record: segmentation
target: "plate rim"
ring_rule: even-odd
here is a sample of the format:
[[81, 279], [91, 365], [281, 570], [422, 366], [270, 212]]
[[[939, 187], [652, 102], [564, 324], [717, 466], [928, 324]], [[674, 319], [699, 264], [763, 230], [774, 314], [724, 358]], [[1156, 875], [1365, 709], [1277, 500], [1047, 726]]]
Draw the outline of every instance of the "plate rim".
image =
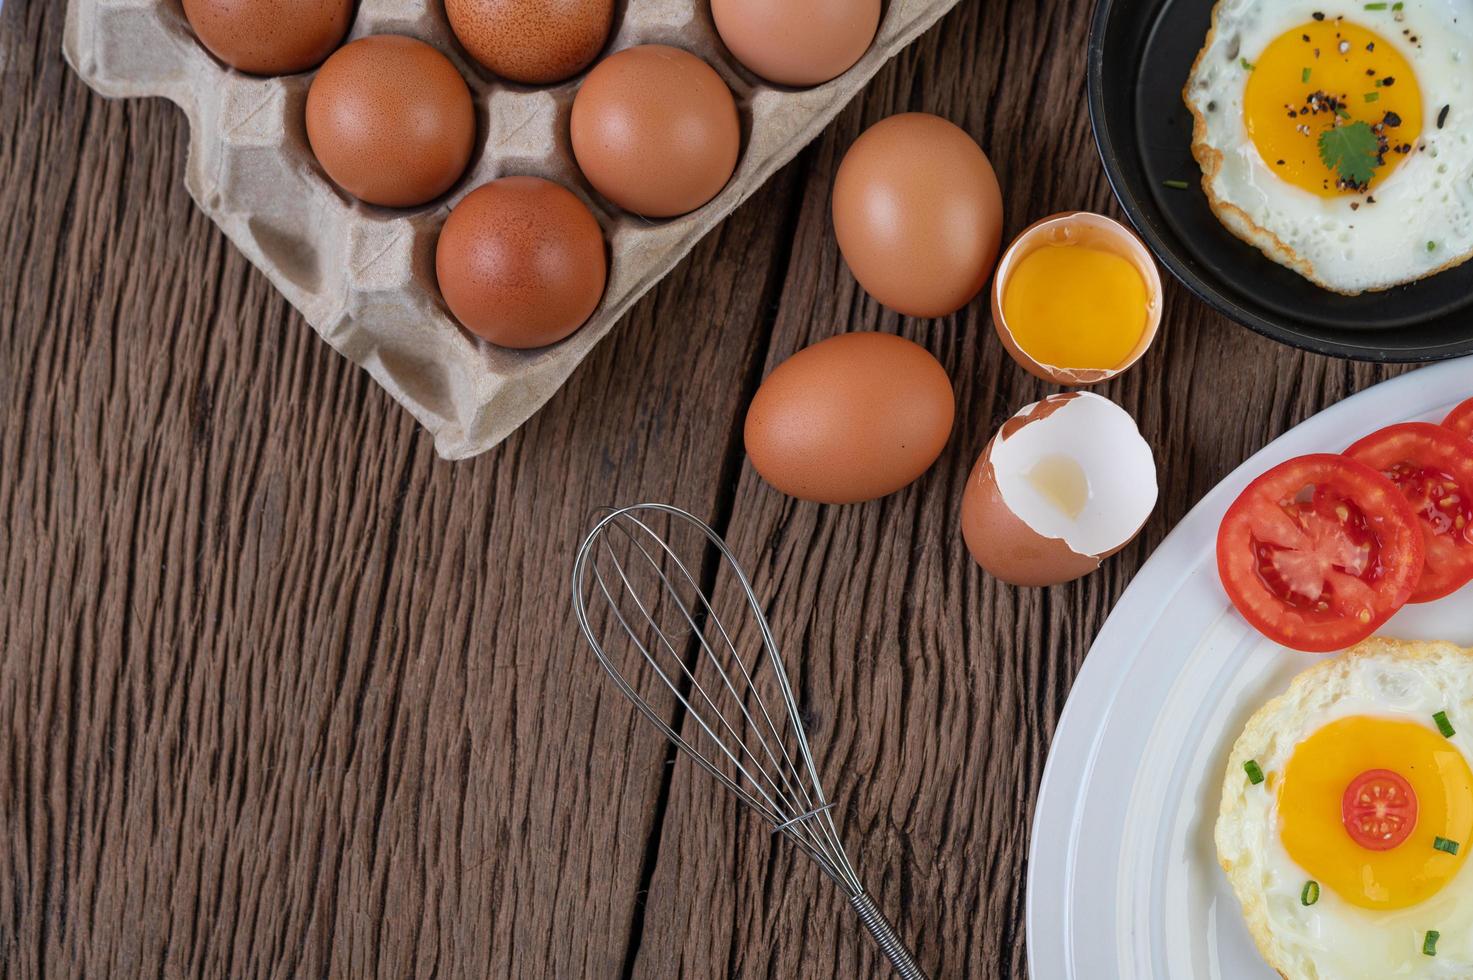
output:
[[[1412, 389], [1424, 397], [1400, 399], [1407, 404], [1430, 401], [1429, 408], [1459, 397], [1459, 377], [1465, 393], [1473, 393], [1473, 356], [1434, 364], [1373, 385], [1300, 422], [1262, 447], [1209, 490], [1166, 537], [1139, 570], [1103, 624], [1080, 667], [1054, 729], [1031, 820], [1025, 893], [1025, 942], [1030, 977], [1045, 980], [1068, 976], [1072, 956], [1063, 955], [1064, 969], [1057, 973], [1041, 974], [1043, 932], [1067, 949], [1074, 931], [1072, 920], [1073, 867], [1080, 831], [1079, 808], [1102, 746], [1101, 732], [1113, 711], [1126, 674], [1142, 652], [1130, 640], [1143, 622], [1153, 622], [1203, 560], [1197, 556], [1187, 567], [1173, 569], [1179, 585], [1170, 589], [1151, 588], [1152, 566], [1169, 567], [1178, 554], [1191, 558], [1198, 550], [1194, 541], [1203, 525], [1218, 520], [1233, 497], [1267, 467], [1306, 450], [1302, 443], [1323, 439], [1322, 434], [1344, 428], [1340, 420], [1355, 420], [1386, 400], [1398, 404], [1397, 393]], [[1067, 845], [1044, 848], [1045, 823], [1068, 820]], [[1060, 899], [1056, 908], [1040, 909], [1042, 889]], [[1069, 765], [1072, 784], [1062, 784], [1064, 765]], [[1043, 929], [1045, 914], [1056, 927]], [[1072, 750], [1074, 754], [1066, 763], [1063, 753]]]
[[1378, 363], [1431, 363], [1473, 354], [1473, 335], [1443, 345], [1395, 350], [1338, 341], [1291, 328], [1236, 303], [1212, 283], [1193, 271], [1154, 227], [1121, 165], [1114, 135], [1105, 119], [1104, 96], [1104, 37], [1119, 0], [1096, 0], [1088, 35], [1086, 81], [1088, 110], [1094, 143], [1114, 197], [1136, 231], [1141, 235], [1157, 260], [1198, 299], [1232, 321], [1278, 343], [1317, 354]]

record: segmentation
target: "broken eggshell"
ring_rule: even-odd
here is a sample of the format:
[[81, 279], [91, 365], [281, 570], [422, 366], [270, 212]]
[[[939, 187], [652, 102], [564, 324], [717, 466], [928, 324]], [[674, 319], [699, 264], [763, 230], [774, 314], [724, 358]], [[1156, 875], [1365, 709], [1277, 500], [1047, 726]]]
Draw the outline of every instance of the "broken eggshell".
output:
[[[1009, 244], [998, 264], [991, 291], [993, 321], [997, 335], [1010, 356], [1029, 373], [1045, 381], [1073, 387], [1094, 385], [1114, 377], [1134, 365], [1154, 342], [1161, 322], [1163, 289], [1158, 267], [1144, 244], [1128, 227], [1105, 216], [1089, 212], [1075, 211], [1058, 213], [1041, 219], [1026, 228]], [[1073, 237], [1127, 259], [1141, 275], [1147, 294], [1147, 322], [1138, 342], [1124, 361], [1110, 369], [1077, 368], [1040, 362], [1021, 348], [1008, 324], [1003, 312], [1003, 298], [1014, 269], [1026, 256], [1059, 236]]]
[[[1021, 410], [1003, 425], [981, 454], [969, 476], [961, 507], [961, 528], [966, 545], [977, 563], [997, 578], [1019, 586], [1047, 586], [1071, 581], [1090, 573], [1135, 537], [1153, 510], [1158, 492], [1154, 456], [1129, 414], [1109, 400], [1087, 392], [1068, 392], [1048, 397]], [[1043, 468], [1061, 467], [1081, 480], [1074, 514], [1059, 500], [1075, 491], [1040, 488], [1038, 475]]]

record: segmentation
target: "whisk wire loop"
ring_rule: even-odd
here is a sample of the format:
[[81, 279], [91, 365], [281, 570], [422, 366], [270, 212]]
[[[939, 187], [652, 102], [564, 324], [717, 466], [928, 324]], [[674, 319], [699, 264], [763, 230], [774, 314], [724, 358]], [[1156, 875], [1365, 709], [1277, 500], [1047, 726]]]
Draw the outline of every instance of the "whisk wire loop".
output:
[[[905, 980], [926, 980], [908, 950], [871, 901], [845, 851], [833, 817], [834, 804], [826, 798], [791, 683], [757, 595], [729, 547], [707, 523], [671, 505], [651, 503], [609, 511], [599, 518], [577, 552], [572, 573], [573, 606], [577, 621], [596, 658], [624, 695], [674, 744], [802, 850], [845, 895], [898, 974]], [[749, 659], [740, 647], [750, 632], [728, 627], [711, 598], [723, 569], [734, 580], [759, 639]], [[646, 519], [665, 518], [672, 532], [684, 526], [703, 537], [700, 577]], [[639, 655], [623, 665], [601, 641], [590, 615], [590, 603], [607, 608], [606, 619]], [[654, 692], [666, 691], [675, 699], [666, 715], [654, 708], [630, 668], [655, 674]], [[782, 705], [770, 709], [760, 682], [763, 653]], [[674, 624], [661, 624], [661, 609], [674, 609]], [[635, 580], [652, 576], [650, 592], [642, 593]], [[623, 559], [615, 545], [625, 544]], [[703, 683], [701, 673], [715, 673]]]
[[[661, 583], [677, 604], [684, 620], [750, 728], [757, 737], [769, 763], [774, 766], [790, 802], [812, 805], [812, 801], [801, 780], [791, 780], [782, 765], [792, 769], [794, 764], [785, 747], [778, 727], [763, 701], [757, 700], [757, 707], [782, 759], [781, 764], [762, 733], [762, 729], [747, 708], [745, 699], [736, 689], [730, 676], [688, 608], [678, 602], [679, 598], [670, 582], [666, 579]], [[683, 561], [643, 522], [631, 517], [631, 521], [660, 543], [662, 551], [672, 560], [685, 582], [695, 590], [705, 614], [729, 652], [742, 681], [751, 689], [755, 687], [755, 682], [738, 647]], [[731, 727], [724, 714], [690, 671], [685, 669], [686, 675], [707, 704], [721, 719], [729, 735], [740, 740], [740, 736]], [[658, 575], [658, 564], [643, 545], [634, 541], [637, 548]], [[632, 588], [626, 577], [623, 581], [626, 588]], [[744, 580], [743, 587], [751, 589]], [[763, 773], [770, 776], [763, 766]]]
[[[699, 711], [681, 692], [675, 681], [645, 649], [618, 605], [613, 605], [613, 614], [625, 632], [644, 653], [651, 667], [662, 682], [687, 710], [687, 717], [692, 718], [711, 740], [715, 747], [760, 794], [762, 804], [756, 808], [778, 823], [785, 808], [813, 804], [801, 782], [795, 783], [777, 760], [767, 741], [687, 607], [676, 601], [682, 616], [755, 734], [764, 753], [777, 772], [777, 779], [749, 748], [723, 712], [655, 621], [650, 608], [636, 593], [622, 565], [615, 561], [615, 572], [640, 613], [657, 626], [654, 632], [686, 681], [715, 716], [720, 726], [746, 757], [746, 762], [736, 756]], [[708, 606], [708, 613], [716, 623], [744, 677], [750, 686], [751, 678], [736, 648]], [[759, 706], [785, 760], [792, 765], [771, 717], [759, 700]], [[684, 563], [665, 546], [665, 550], [682, 574], [694, 588], [695, 583]], [[659, 576], [658, 564], [646, 548], [636, 540], [631, 542]], [[592, 571], [601, 588], [608, 594], [608, 584], [596, 563]], [[826, 841], [808, 838], [805, 842], [815, 847], [824, 848]], [[636, 525], [653, 534], [643, 522], [632, 520]], [[662, 585], [673, 592], [669, 580], [662, 578]], [[762, 778], [753, 774], [754, 768]]]

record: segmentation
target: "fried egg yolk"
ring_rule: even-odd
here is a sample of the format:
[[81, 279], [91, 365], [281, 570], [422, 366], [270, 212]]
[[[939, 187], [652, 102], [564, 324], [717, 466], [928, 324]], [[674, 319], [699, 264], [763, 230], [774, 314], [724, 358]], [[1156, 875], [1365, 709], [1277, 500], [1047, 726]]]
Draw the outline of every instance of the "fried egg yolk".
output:
[[[1325, 198], [1370, 191], [1415, 150], [1423, 122], [1422, 95], [1410, 64], [1393, 44], [1374, 31], [1334, 16], [1293, 28], [1270, 43], [1253, 62], [1243, 61], [1250, 73], [1244, 99], [1245, 125], [1266, 167], [1286, 182]], [[1361, 185], [1349, 184], [1321, 156], [1321, 135], [1330, 129], [1364, 123], [1373, 129], [1357, 146], [1368, 146], [1379, 160], [1370, 179]]]
[[[1325, 725], [1297, 745], [1277, 784], [1280, 838], [1291, 859], [1311, 877], [1351, 904], [1367, 909], [1388, 910], [1410, 907], [1434, 895], [1455, 876], [1473, 845], [1473, 772], [1457, 748], [1433, 728], [1411, 721], [1354, 715]], [[1374, 850], [1357, 843], [1345, 826], [1342, 807], [1348, 785], [1370, 770], [1387, 770], [1404, 778], [1414, 791], [1416, 802], [1415, 823], [1408, 837], [1390, 849]], [[1446, 842], [1456, 842], [1457, 854], [1449, 853]]]

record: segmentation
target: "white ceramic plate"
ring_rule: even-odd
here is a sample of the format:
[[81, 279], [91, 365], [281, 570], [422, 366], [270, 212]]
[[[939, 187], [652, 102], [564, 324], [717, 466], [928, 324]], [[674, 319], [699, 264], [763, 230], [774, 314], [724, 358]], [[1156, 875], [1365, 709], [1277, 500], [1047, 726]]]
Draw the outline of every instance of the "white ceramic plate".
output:
[[[1216, 576], [1215, 537], [1222, 515], [1248, 482], [1276, 463], [1304, 453], [1337, 451], [1385, 424], [1410, 420], [1440, 421], [1454, 405], [1473, 394], [1473, 358], [1424, 368], [1361, 393], [1293, 428], [1232, 473], [1193, 509], [1139, 572], [1100, 632], [1071, 691], [1051, 747], [1032, 830], [1027, 902], [1027, 940], [1031, 975], [1038, 980], [1183, 980], [1187, 978], [1273, 979], [1277, 976], [1260, 959], [1239, 914], [1238, 904], [1218, 865], [1212, 836], [1227, 753], [1249, 716], [1317, 658], [1265, 642], [1232, 608]], [[1404, 609], [1380, 632], [1403, 639], [1442, 639], [1473, 646], [1473, 589], [1472, 585], [1440, 601]]]

